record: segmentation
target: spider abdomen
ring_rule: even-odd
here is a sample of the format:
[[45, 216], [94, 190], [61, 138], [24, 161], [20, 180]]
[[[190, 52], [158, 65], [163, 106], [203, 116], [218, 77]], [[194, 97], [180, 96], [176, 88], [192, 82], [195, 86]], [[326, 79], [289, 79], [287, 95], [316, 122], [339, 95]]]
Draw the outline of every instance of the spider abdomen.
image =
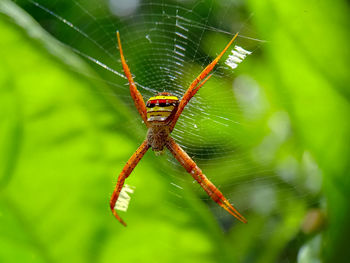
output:
[[179, 101], [177, 97], [173, 96], [170, 93], [164, 92], [156, 95], [157, 96], [152, 97], [148, 100], [146, 104], [147, 112], [147, 121], [152, 124], [159, 125], [165, 125], [169, 123], [174, 115], [175, 111], [176, 112]]

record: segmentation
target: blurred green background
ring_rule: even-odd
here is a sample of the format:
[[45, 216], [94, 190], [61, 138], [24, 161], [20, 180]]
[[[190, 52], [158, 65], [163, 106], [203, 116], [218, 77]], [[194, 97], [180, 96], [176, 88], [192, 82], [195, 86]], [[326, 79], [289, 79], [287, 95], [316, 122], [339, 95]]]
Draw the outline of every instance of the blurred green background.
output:
[[[346, 262], [350, 257], [348, 238], [350, 234], [350, 183], [349, 60], [349, 4], [345, 1], [180, 1], [135, 1], [138, 9], [130, 11], [121, 8], [115, 16], [99, 1], [40, 1], [41, 5], [61, 17], [66, 18], [102, 46], [103, 54], [81, 34], [30, 1], [0, 1], [0, 262], [323, 262]], [[188, 63], [189, 71], [179, 80], [168, 80], [170, 90], [176, 93], [182, 91], [176, 84], [184, 86], [219, 52], [234, 32], [264, 41], [240, 39], [242, 46], [255, 52], [232, 74], [223, 69], [218, 71], [198, 94], [199, 100], [211, 105], [206, 113], [210, 121], [201, 123], [201, 112], [192, 107], [193, 117], [181, 120], [185, 128], [198, 121], [202, 135], [191, 137], [192, 130], [176, 131], [175, 135], [200, 165], [208, 176], [239, 208], [250, 223], [242, 225], [216, 207], [179, 167], [165, 157], [158, 157], [149, 151], [126, 183], [137, 186], [127, 213], [120, 213], [129, 225], [125, 229], [111, 215], [108, 204], [118, 173], [145, 136], [146, 131], [138, 119], [123, 78], [111, 74], [78, 55], [79, 51], [107, 64], [120, 73], [121, 68], [115, 43], [103, 37], [119, 29], [124, 40], [127, 57], [138, 82], [142, 83], [141, 92], [147, 98], [163, 84], [156, 75], [154, 80], [147, 72], [157, 72], [150, 60], [167, 55], [138, 40], [145, 38], [146, 18], [155, 23], [155, 14], [173, 13], [177, 10], [183, 11], [182, 16], [200, 29], [193, 34], [192, 43], [199, 53]], [[237, 121], [242, 125], [231, 124], [221, 131], [212, 122], [214, 114]], [[171, 20], [163, 31], [164, 35], [175, 32]], [[261, 95], [256, 101], [250, 99], [252, 88]], [[199, 44], [194, 40], [206, 28]], [[183, 188], [174, 194], [173, 183]], [[140, 53], [135, 48], [137, 43], [143, 46]]]

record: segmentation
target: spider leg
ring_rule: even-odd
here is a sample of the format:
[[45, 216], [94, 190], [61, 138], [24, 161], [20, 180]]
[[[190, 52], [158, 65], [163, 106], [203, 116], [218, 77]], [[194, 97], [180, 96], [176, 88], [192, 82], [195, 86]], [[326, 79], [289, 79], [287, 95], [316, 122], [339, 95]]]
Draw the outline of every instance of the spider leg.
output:
[[124, 55], [122, 49], [121, 41], [120, 39], [119, 32], [118, 30], [116, 34], [117, 36], [118, 44], [120, 52], [121, 60], [123, 69], [126, 77], [127, 77], [129, 84], [131, 96], [134, 101], [135, 105], [145, 124], [147, 125], [147, 110], [145, 104], [145, 103], [141, 94], [137, 89], [136, 85], [130, 72], [130, 70], [125, 60]]
[[[196, 93], [199, 89], [199, 88], [203, 86], [205, 82], [209, 79], [211, 75], [207, 76], [213, 69], [218, 62], [227, 50], [237, 37], [238, 33], [237, 32], [234, 36], [218, 56], [208, 65], [206, 67], [191, 84], [185, 93], [181, 100], [177, 110], [170, 126], [170, 131], [172, 131], [175, 126], [177, 121], [185, 107], [190, 100]], [[201, 81], [204, 79], [203, 83]]]
[[113, 214], [117, 219], [120, 222], [125, 226], [126, 226], [126, 224], [117, 213], [115, 209], [115, 205], [118, 199], [120, 193], [124, 184], [125, 179], [129, 176], [138, 163], [150, 147], [147, 140], [145, 140], [132, 156], [130, 158], [127, 162], [120, 174], [115, 188], [111, 197], [110, 204], [110, 208]]
[[167, 142], [167, 147], [173, 155], [186, 170], [200, 185], [214, 201], [222, 207], [232, 215], [243, 223], [247, 223], [247, 221], [229, 202], [223, 195], [218, 188], [216, 188], [214, 184], [203, 174], [201, 170], [196, 164], [178, 144], [170, 137]]

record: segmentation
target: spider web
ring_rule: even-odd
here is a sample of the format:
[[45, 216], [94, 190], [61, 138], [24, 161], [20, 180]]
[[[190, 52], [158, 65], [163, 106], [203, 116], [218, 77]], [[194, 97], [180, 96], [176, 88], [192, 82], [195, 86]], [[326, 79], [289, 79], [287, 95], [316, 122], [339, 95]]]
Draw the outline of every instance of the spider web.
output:
[[[293, 128], [287, 112], [268, 97], [266, 89], [254, 79], [254, 65], [259, 64], [262, 54], [261, 46], [270, 44], [257, 38], [250, 19], [251, 15], [241, 1], [232, 2], [228, 1], [189, 1], [167, 2], [154, 0], [148, 1], [118, 1], [114, 0], [104, 1], [83, 0], [51, 1], [28, 1], [17, 1], [46, 29], [61, 42], [85, 59], [97, 72], [98, 80], [112, 87], [113, 93], [107, 95], [119, 97], [131, 111], [135, 111], [133, 102], [130, 98], [127, 81], [121, 69], [121, 65], [116, 43], [116, 29], [120, 32], [124, 53], [138, 88], [145, 100], [159, 92], [168, 91], [181, 98], [188, 86], [201, 71], [223, 48], [237, 31], [241, 32], [235, 44], [253, 52], [234, 70], [225, 63], [230, 51], [223, 57], [214, 71], [213, 77], [196, 95], [187, 106], [177, 124], [172, 136], [197, 163], [208, 177], [239, 209], [242, 214], [266, 215], [271, 214], [278, 218], [289, 209], [290, 214], [296, 209], [294, 203], [304, 207], [317, 206], [319, 202], [320, 172], [310, 153], [300, 148], [300, 156], [295, 156], [290, 149], [298, 145], [293, 133]], [[182, 184], [192, 180], [190, 176], [184, 177], [183, 168], [167, 153], [168, 160], [172, 163], [159, 166], [165, 178], [171, 176], [172, 194], [181, 198]], [[200, 187], [196, 185], [197, 192], [208, 204], [224, 227], [232, 223], [232, 218], [208, 198]], [[140, 117], [125, 124], [132, 130], [139, 128], [137, 135], [141, 142], [145, 136]], [[262, 229], [263, 236], [273, 228], [273, 224]], [[96, 79], [96, 75], [87, 77]]]

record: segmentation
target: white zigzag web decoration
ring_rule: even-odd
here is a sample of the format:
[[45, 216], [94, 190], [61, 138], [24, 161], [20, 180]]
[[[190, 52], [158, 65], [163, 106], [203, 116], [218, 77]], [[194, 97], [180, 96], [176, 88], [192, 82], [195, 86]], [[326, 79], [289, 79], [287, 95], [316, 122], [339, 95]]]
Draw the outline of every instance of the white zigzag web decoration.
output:
[[122, 189], [120, 193], [119, 197], [115, 205], [114, 209], [126, 212], [128, 208], [131, 198], [129, 194], [128, 193], [132, 194], [134, 191], [135, 187], [125, 184]]
[[232, 51], [232, 55], [231, 53], [227, 59], [226, 58], [225, 64], [232, 68], [233, 69], [235, 69], [238, 65], [240, 63], [246, 58], [246, 56], [251, 54], [253, 52], [248, 51], [237, 45], [235, 45], [233, 50]]

